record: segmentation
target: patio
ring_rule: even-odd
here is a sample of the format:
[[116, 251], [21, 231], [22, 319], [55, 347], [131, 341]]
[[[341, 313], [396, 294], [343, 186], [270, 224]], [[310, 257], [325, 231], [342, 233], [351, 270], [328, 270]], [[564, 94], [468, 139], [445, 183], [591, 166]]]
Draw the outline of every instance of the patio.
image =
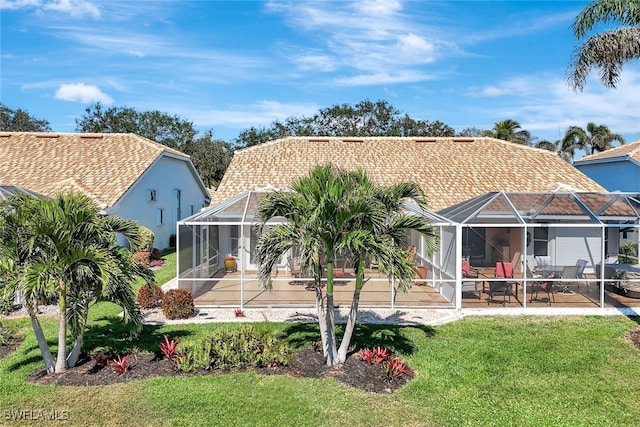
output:
[[[395, 292], [393, 281], [379, 275], [375, 269], [368, 269], [360, 303], [362, 307], [394, 308], [398, 307], [435, 308], [502, 307], [502, 296], [487, 304], [489, 284], [499, 282], [511, 283], [511, 300], [503, 306], [523, 308], [532, 307], [632, 307], [640, 305], [640, 299], [629, 298], [611, 291], [618, 280], [605, 277], [600, 265], [615, 265], [623, 241], [637, 243], [640, 218], [640, 201], [623, 193], [519, 193], [491, 192], [435, 213], [425, 211], [413, 204], [404, 204], [407, 212], [428, 217], [440, 235], [440, 250], [430, 256], [425, 253], [425, 243], [419, 234], [408, 234], [409, 245], [415, 247], [416, 277], [414, 285], [407, 293]], [[264, 191], [249, 191], [179, 222], [177, 235], [178, 259], [178, 287], [194, 291], [196, 305], [211, 307], [271, 306], [276, 307], [306, 307], [315, 305], [315, 293], [304, 286], [307, 280], [289, 276], [288, 259], [297, 255], [293, 252], [283, 254], [273, 278], [273, 288], [269, 291], [263, 289], [256, 276], [257, 266], [253, 257], [258, 238], [255, 232], [253, 214]], [[543, 293], [531, 301], [533, 286], [540, 282], [539, 270], [543, 259], [558, 269], [584, 263], [579, 275], [570, 279], [557, 276], [543, 278], [555, 284], [553, 293]], [[354, 282], [338, 278], [335, 290], [336, 303], [343, 306], [351, 302]], [[463, 259], [482, 274], [477, 278], [466, 278], [462, 270]], [[237, 272], [225, 272], [223, 258], [231, 256], [237, 261]], [[498, 264], [509, 265], [511, 274], [505, 277], [495, 277]], [[462, 290], [463, 284], [476, 280], [479, 291], [471, 293]]]

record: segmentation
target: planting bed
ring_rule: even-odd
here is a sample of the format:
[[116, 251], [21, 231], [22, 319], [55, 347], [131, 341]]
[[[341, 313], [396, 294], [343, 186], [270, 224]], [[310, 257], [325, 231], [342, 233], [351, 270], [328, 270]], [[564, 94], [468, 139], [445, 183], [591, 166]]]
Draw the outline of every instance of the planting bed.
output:
[[[386, 377], [381, 364], [366, 364], [356, 355], [349, 357], [342, 366], [331, 368], [325, 365], [321, 353], [312, 349], [308, 349], [297, 352], [288, 366], [271, 367], [252, 370], [267, 375], [275, 375], [280, 374], [301, 377], [311, 377], [315, 378], [332, 377], [348, 385], [365, 391], [379, 393], [390, 393], [403, 385], [413, 377], [413, 373], [407, 373], [391, 381]], [[62, 374], [47, 375], [44, 370], [35, 373], [29, 377], [29, 381], [42, 384], [54, 384], [74, 386], [103, 385], [154, 377], [169, 376], [217, 375], [230, 373], [226, 371], [215, 370], [192, 373], [183, 373], [176, 370], [174, 362], [162, 359], [158, 355], [147, 353], [129, 355], [128, 369], [123, 373], [118, 373], [109, 367], [97, 365], [95, 361], [88, 358], [84, 359], [75, 367]]]

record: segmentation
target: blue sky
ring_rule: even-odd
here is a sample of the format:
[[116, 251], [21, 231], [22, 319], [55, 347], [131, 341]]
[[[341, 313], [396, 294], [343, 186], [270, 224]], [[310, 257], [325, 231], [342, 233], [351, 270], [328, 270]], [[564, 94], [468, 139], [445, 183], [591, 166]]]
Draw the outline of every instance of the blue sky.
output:
[[1, 102], [13, 109], [24, 108], [36, 117], [48, 120], [56, 132], [74, 132], [76, 119], [93, 103], [144, 110], [158, 110], [193, 121], [200, 130], [214, 129], [214, 137], [230, 141], [249, 126], [269, 126], [273, 120], [308, 115], [335, 104], [385, 100], [414, 119], [439, 120], [459, 130], [469, 127], [488, 129], [499, 120], [514, 119], [539, 139], [559, 140], [569, 125], [604, 124], [631, 141], [640, 140], [640, 63], [626, 63], [619, 88], [607, 91], [598, 81], [595, 72], [582, 93], [574, 93], [566, 84], [565, 71], [576, 42], [570, 30], [572, 21], [586, 3], [581, 1], [368, 1], [173, 1], [1, 0]]

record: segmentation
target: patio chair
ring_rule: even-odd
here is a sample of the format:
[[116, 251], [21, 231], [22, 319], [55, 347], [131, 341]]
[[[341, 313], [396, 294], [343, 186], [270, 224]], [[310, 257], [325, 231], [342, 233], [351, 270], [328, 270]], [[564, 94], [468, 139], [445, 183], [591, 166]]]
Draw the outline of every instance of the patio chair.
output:
[[[576, 263], [576, 265], [578, 268], [576, 274], [576, 278], [579, 279], [583, 279], [584, 277], [584, 272], [585, 268], [588, 263], [588, 261], [583, 259], [578, 259]], [[589, 283], [587, 280], [586, 284], [587, 288], [587, 291], [589, 291]], [[579, 286], [579, 281], [578, 283], [578, 288]]]
[[474, 280], [470, 281], [470, 280], [465, 281], [464, 279], [479, 279], [479, 273], [477, 269], [473, 268], [468, 260], [462, 260], [462, 279], [463, 277], [462, 286], [462, 292], [474, 293], [478, 292], [478, 299], [480, 299], [480, 293], [478, 287], [478, 281]]
[[[578, 279], [578, 271], [579, 267], [576, 265], [572, 266], [565, 266], [559, 276], [559, 278], [564, 279]], [[559, 282], [558, 285], [560, 288], [559, 293], [568, 294], [574, 294], [577, 292], [568, 288], [570, 287], [578, 287], [580, 283], [576, 282]]]
[[[512, 292], [511, 289], [513, 282], [507, 280], [503, 281], [489, 282], [489, 289], [487, 302], [489, 303], [493, 300], [495, 295], [502, 295], [503, 297], [502, 305], [505, 306], [508, 297], [509, 304]], [[513, 264], [509, 262], [496, 262], [496, 271], [495, 276], [496, 278], [507, 279], [513, 278]]]
[[551, 266], [551, 257], [549, 256], [535, 256], [536, 264], [536, 270], [542, 270], [546, 268], [547, 267]]
[[[547, 297], [547, 301], [551, 306], [552, 300], [555, 304], [554, 291], [554, 283], [551, 281], [540, 281], [534, 280], [537, 279], [544, 279], [544, 276], [537, 274], [532, 273], [527, 265], [527, 270], [526, 274], [528, 279], [534, 279], [531, 283], [528, 289], [530, 293], [530, 298], [529, 302], [531, 302], [538, 299], [538, 294], [542, 292], [546, 293]], [[547, 278], [553, 278], [553, 274], [551, 276]]]
[[294, 280], [297, 279], [298, 279], [302, 277], [302, 273], [299, 265], [297, 261], [298, 260], [291, 257], [288, 257], [287, 262], [288, 269], [291, 276], [291, 277], [295, 279], [292, 281], [288, 283], [291, 284], [298, 284], [302, 283], [298, 280]]

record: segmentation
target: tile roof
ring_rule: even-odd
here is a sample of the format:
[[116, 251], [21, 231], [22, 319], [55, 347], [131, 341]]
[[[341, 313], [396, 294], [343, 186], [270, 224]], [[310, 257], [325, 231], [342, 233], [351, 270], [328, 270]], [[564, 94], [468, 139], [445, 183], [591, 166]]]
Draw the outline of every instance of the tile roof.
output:
[[612, 158], [619, 157], [629, 157], [634, 159], [640, 162], [640, 141], [638, 141], [627, 144], [597, 153], [591, 155], [585, 156], [575, 161], [575, 163], [579, 163], [588, 161]]
[[62, 190], [78, 190], [93, 197], [102, 208], [113, 206], [155, 160], [165, 152], [187, 159], [187, 155], [150, 140], [134, 134], [91, 134], [0, 132], [0, 184], [21, 186], [48, 196], [52, 196]]
[[212, 198], [212, 206], [244, 191], [271, 188], [286, 188], [293, 179], [303, 176], [317, 164], [331, 162], [344, 169], [363, 168], [377, 184], [388, 185], [404, 181], [413, 181], [419, 184], [428, 197], [430, 208], [435, 211], [491, 191], [557, 191], [568, 188], [584, 191], [606, 191], [602, 187], [552, 152], [490, 138], [369, 137], [365, 138], [311, 137], [289, 137], [236, 151], [232, 160], [217, 190]]

